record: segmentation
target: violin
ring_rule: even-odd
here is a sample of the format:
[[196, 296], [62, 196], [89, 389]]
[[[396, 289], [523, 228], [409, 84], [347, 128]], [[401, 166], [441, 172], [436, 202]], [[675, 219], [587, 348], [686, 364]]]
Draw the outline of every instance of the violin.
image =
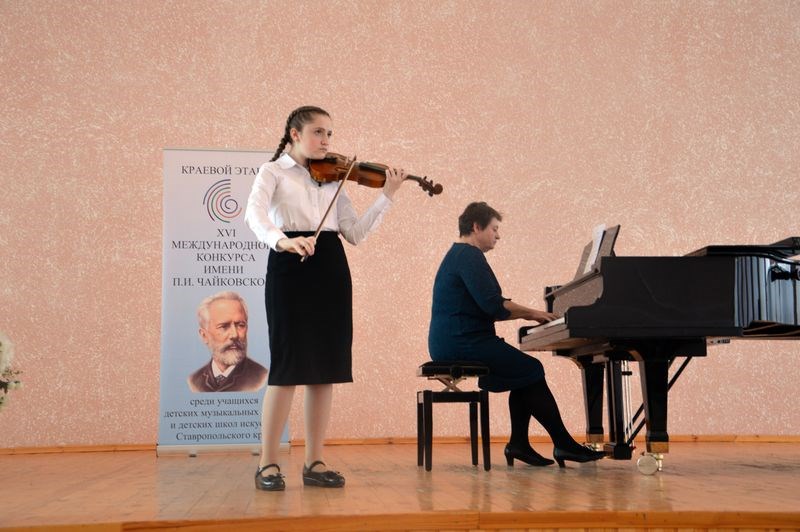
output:
[[[308, 159], [309, 171], [313, 179], [319, 183], [337, 182], [344, 179], [356, 181], [358, 184], [373, 188], [381, 188], [385, 185], [386, 177], [385, 170], [389, 167], [383, 164], [366, 162], [357, 162], [342, 155], [334, 153], [328, 153], [324, 159]], [[407, 174], [406, 179], [416, 181], [423, 190], [427, 192], [429, 196], [437, 195], [441, 193], [443, 189], [442, 185], [434, 183], [426, 177], [420, 177]]]

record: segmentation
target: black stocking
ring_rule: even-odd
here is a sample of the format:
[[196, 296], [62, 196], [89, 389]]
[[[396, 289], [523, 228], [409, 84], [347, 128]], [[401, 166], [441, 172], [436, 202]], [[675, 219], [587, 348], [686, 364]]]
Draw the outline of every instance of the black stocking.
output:
[[[509, 397], [509, 402], [512, 419], [512, 442], [515, 435], [514, 411], [517, 404], [520, 412], [525, 408], [545, 429], [551, 437], [555, 447], [573, 452], [582, 448], [571, 436], [564, 425], [556, 402], [544, 378], [543, 379], [522, 389], [512, 391]], [[524, 436], [527, 442], [527, 421]], [[520, 420], [518, 429], [523, 428]], [[515, 397], [513, 401], [511, 396], [513, 393]], [[515, 406], [511, 406], [513, 402]]]
[[529, 436], [529, 426], [531, 413], [524, 389], [517, 389], [510, 392], [508, 397], [511, 426], [511, 434], [509, 444], [516, 449], [521, 450], [526, 450], [530, 449]]

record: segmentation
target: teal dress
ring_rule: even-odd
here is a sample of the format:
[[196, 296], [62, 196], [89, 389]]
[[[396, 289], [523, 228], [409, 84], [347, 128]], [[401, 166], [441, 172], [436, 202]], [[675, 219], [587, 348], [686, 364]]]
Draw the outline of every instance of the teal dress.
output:
[[454, 243], [442, 261], [434, 281], [431, 319], [428, 342], [431, 358], [436, 361], [462, 360], [483, 362], [490, 368], [490, 375], [479, 379], [479, 387], [492, 392], [501, 392], [525, 387], [545, 378], [542, 364], [536, 359], [510, 345], [496, 335], [495, 321], [507, 319], [511, 314], [505, 307], [501, 288], [482, 251], [476, 247], [468, 244]]

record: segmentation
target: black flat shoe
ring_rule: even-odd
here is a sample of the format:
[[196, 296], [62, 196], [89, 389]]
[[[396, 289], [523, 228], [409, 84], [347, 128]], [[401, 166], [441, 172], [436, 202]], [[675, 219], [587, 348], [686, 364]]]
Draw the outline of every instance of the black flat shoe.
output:
[[519, 460], [531, 466], [546, 466], [554, 464], [553, 460], [548, 459], [540, 455], [530, 448], [526, 450], [520, 450], [510, 446], [508, 443], [503, 451], [506, 458], [507, 465], [512, 466], [515, 459]]
[[[276, 464], [269, 464], [265, 466], [258, 468], [255, 477], [255, 485], [257, 489], [267, 491], [280, 491], [285, 490], [284, 476], [280, 472], [280, 467]], [[274, 467], [278, 469], [278, 473], [267, 475], [266, 477], [261, 475], [262, 472], [270, 467]]]
[[561, 469], [565, 467], [564, 461], [572, 461], [580, 463], [588, 462], [598, 460], [604, 457], [605, 453], [602, 451], [596, 451], [587, 447], [580, 447], [579, 450], [569, 451], [555, 447], [553, 452], [553, 456]]
[[314, 461], [310, 467], [304, 466], [302, 476], [304, 485], [331, 488], [336, 488], [344, 486], [345, 482], [345, 478], [339, 473], [337, 471], [329, 470], [318, 472], [313, 471], [313, 468], [317, 465], [326, 465], [320, 461]]

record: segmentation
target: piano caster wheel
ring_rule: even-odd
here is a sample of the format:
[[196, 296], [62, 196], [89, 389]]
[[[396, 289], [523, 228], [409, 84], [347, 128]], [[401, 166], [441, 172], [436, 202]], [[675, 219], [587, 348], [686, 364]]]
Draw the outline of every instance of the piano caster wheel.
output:
[[657, 472], [662, 470], [663, 456], [661, 453], [644, 453], [637, 461], [637, 467], [640, 473], [647, 475], [653, 475]]

